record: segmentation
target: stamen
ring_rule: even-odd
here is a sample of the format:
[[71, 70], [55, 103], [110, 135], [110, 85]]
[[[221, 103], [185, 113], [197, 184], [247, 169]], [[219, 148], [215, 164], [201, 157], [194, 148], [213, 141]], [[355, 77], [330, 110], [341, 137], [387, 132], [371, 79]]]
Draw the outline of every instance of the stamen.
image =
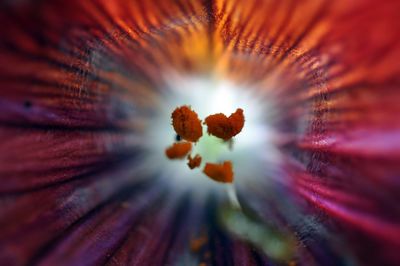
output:
[[171, 146], [167, 148], [165, 152], [167, 157], [170, 159], [181, 159], [185, 158], [187, 154], [191, 151], [192, 147], [192, 144], [189, 142], [178, 142], [180, 143], [175, 143]]
[[209, 134], [213, 135], [226, 141], [230, 139], [240, 133], [244, 125], [244, 117], [242, 109], [238, 108], [235, 113], [233, 113], [228, 117], [221, 113], [216, 114], [208, 116], [205, 120], [204, 124], [206, 124], [208, 128], [207, 130]]
[[234, 112], [236, 113], [232, 113], [229, 118], [230, 123], [233, 129], [233, 136], [235, 136], [240, 133], [244, 125], [245, 120], [243, 112], [244, 111], [240, 108], [239, 108]]
[[189, 161], [188, 160], [188, 165], [190, 169], [193, 169], [199, 167], [201, 163], [202, 159], [203, 158], [199, 155], [197, 153], [193, 159], [190, 154], [189, 156], [188, 154], [188, 157], [187, 157]]
[[[242, 108], [237, 108], [235, 112], [228, 117], [221, 113], [214, 114], [207, 117], [204, 122], [208, 127], [208, 134], [223, 139], [225, 143], [229, 145], [229, 150], [233, 149], [233, 137], [242, 131], [245, 121]], [[175, 109], [172, 113], [172, 124], [177, 134], [177, 141], [183, 139], [187, 141], [196, 142], [203, 136], [201, 122], [196, 112], [186, 105], [184, 105]], [[207, 162], [203, 170], [204, 174], [214, 181], [227, 184], [227, 193], [231, 206], [238, 210], [242, 210], [237, 197], [233, 184], [234, 177], [232, 161], [225, 161], [222, 163], [217, 163]], [[191, 142], [178, 142], [165, 151], [169, 159], [183, 158], [191, 149]], [[190, 169], [201, 167], [202, 157], [197, 153], [194, 158], [190, 153], [187, 157], [188, 161], [187, 164]], [[213, 147], [209, 147], [204, 151], [208, 160], [212, 158], [208, 154], [209, 149], [224, 143], [212, 143]], [[205, 142], [200, 140], [199, 145], [204, 147]], [[216, 139], [210, 136], [206, 136], [206, 141], [209, 137]], [[218, 157], [213, 158], [212, 160], [218, 160]]]
[[232, 183], [233, 181], [233, 174], [232, 165], [231, 161], [226, 161], [221, 164], [207, 163], [203, 171], [207, 176], [214, 180], [218, 182], [227, 183]]
[[191, 110], [189, 106], [182, 106], [175, 109], [172, 114], [172, 122], [174, 129], [179, 136], [183, 139], [192, 142], [197, 142], [202, 135], [202, 130], [201, 121], [198, 117], [197, 113]]

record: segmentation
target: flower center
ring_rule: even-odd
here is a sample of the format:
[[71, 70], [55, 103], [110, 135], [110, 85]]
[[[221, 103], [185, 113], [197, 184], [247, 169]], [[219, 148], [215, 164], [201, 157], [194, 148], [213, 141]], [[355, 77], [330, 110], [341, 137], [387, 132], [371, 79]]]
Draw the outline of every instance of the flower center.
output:
[[[190, 189], [200, 194], [211, 191], [225, 189], [222, 185], [206, 177], [202, 171], [207, 162], [223, 164], [226, 160], [232, 162], [235, 184], [239, 186], [256, 178], [264, 175], [265, 151], [270, 150], [271, 157], [275, 153], [271, 143], [272, 134], [265, 122], [268, 111], [261, 94], [253, 92], [250, 88], [241, 88], [228, 81], [202, 77], [169, 76], [167, 85], [161, 93], [159, 108], [150, 121], [146, 128], [146, 144], [147, 150], [146, 159], [148, 171], [160, 172], [164, 173], [169, 182], [173, 182], [178, 189]], [[171, 112], [180, 106], [189, 106], [196, 112], [203, 123], [209, 115], [221, 113], [228, 117], [239, 108], [243, 109], [245, 114], [245, 125], [240, 133], [236, 135], [230, 140], [226, 141], [207, 133], [207, 126], [203, 125], [203, 133], [193, 145], [190, 153], [193, 159], [197, 153], [202, 157], [201, 167], [194, 169], [189, 168], [186, 160], [171, 160], [165, 156], [165, 149], [178, 140], [171, 122]]]

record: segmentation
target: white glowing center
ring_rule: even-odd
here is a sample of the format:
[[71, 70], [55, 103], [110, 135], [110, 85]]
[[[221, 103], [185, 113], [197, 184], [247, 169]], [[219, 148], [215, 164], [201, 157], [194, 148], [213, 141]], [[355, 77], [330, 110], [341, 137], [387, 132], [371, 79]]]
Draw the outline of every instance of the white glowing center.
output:
[[[155, 172], [161, 173], [179, 188], [185, 189], [189, 188], [199, 192], [217, 189], [221, 189], [221, 184], [209, 179], [202, 172], [206, 162], [216, 163], [231, 159], [233, 166], [235, 187], [264, 175], [265, 154], [273, 155], [273, 148], [270, 141], [271, 131], [265, 122], [268, 111], [264, 99], [260, 99], [260, 95], [250, 89], [238, 87], [228, 81], [206, 78], [178, 76], [174, 78], [169, 77], [170, 84], [160, 99], [159, 109], [155, 117], [151, 120], [147, 130], [146, 146], [149, 152], [145, 161], [149, 164], [147, 168]], [[234, 137], [233, 149], [229, 149], [228, 145], [221, 140], [207, 134], [207, 127], [203, 124], [203, 136], [194, 147], [191, 153], [193, 156], [199, 153], [202, 157], [202, 163], [200, 167], [192, 170], [187, 166], [187, 160], [169, 160], [165, 155], [165, 149], [174, 143], [176, 134], [171, 124], [171, 114], [174, 109], [183, 105], [189, 105], [199, 116], [202, 121], [210, 114], [222, 113], [228, 116], [239, 108], [244, 109], [245, 123], [241, 133]], [[266, 152], [269, 148], [270, 153]]]

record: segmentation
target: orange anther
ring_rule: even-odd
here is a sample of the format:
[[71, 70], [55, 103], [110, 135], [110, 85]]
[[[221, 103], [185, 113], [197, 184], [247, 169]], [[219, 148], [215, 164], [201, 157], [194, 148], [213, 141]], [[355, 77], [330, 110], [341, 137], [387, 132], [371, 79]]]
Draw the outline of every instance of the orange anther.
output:
[[188, 154], [188, 161], [189, 159], [188, 164], [189, 168], [192, 169], [199, 167], [201, 163], [202, 159], [202, 157], [201, 156], [197, 154], [193, 159], [190, 154], [189, 156]]
[[235, 112], [230, 115], [229, 119], [233, 129], [233, 136], [234, 136], [241, 132], [242, 128], [243, 128], [245, 119], [244, 118], [243, 110], [240, 108], [238, 108]]
[[193, 142], [197, 142], [202, 135], [202, 130], [201, 121], [198, 117], [197, 113], [192, 110], [187, 106], [182, 106], [175, 109], [172, 114], [172, 123], [175, 131], [182, 139]]
[[181, 159], [185, 157], [191, 150], [192, 148], [192, 144], [188, 142], [178, 142], [180, 143], [175, 143], [171, 146], [167, 148], [165, 152], [167, 157], [170, 159]]
[[207, 176], [214, 180], [218, 182], [227, 183], [232, 183], [233, 181], [233, 174], [232, 165], [231, 161], [226, 161], [222, 164], [206, 163], [206, 165], [203, 171]]
[[232, 134], [233, 130], [228, 118], [223, 114], [222, 113], [218, 113], [218, 114], [211, 115], [206, 118], [204, 124], [207, 124], [208, 128], [208, 133], [222, 139], [227, 140], [231, 138], [232, 138]]
[[240, 133], [244, 125], [244, 117], [242, 109], [238, 108], [235, 113], [233, 113], [228, 117], [221, 113], [216, 114], [208, 116], [205, 120], [204, 124], [206, 124], [208, 128], [207, 130], [209, 134], [213, 135], [224, 140], [228, 140]]

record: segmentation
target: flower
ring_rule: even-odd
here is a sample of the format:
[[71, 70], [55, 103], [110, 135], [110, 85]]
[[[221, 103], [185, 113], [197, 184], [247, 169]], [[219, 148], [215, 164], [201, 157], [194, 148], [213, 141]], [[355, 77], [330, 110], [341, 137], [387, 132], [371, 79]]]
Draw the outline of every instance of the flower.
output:
[[[400, 166], [399, 74], [400, 42], [399, 1], [236, 0], [131, 0], [48, 1], [25, 0], [21, 1], [1, 1], [0, 8], [0, 214], [0, 262], [5, 265], [177, 265], [266, 265], [272, 263], [290, 265], [396, 265], [400, 259], [400, 212], [398, 207]], [[206, 134], [193, 146], [193, 154], [200, 154], [205, 162], [233, 161], [235, 184], [221, 184], [205, 178], [199, 169], [190, 170], [185, 163], [167, 160], [165, 150], [176, 138], [170, 119], [171, 112], [178, 106], [189, 105], [203, 118], [211, 114], [231, 115], [238, 107], [245, 111], [246, 123], [241, 133], [234, 137], [231, 148], [220, 140]]]

